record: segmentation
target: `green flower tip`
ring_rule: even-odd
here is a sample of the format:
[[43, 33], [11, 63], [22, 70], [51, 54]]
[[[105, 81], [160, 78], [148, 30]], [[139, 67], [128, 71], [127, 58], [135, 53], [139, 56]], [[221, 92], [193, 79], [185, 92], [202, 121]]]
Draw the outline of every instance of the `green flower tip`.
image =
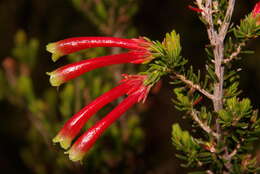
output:
[[78, 150], [77, 152], [73, 147], [71, 149], [64, 153], [69, 155], [69, 159], [74, 162], [82, 161], [82, 160], [84, 156], [86, 154]]
[[63, 149], [68, 149], [69, 148], [71, 144], [71, 140], [67, 137], [63, 137], [59, 135], [58, 135], [52, 139], [53, 143], [59, 143], [60, 145]]
[[55, 62], [62, 56], [64, 55], [57, 49], [57, 43], [51, 43], [46, 46], [46, 50], [51, 53], [52, 53], [52, 60]]
[[52, 86], [60, 86], [63, 82], [63, 81], [55, 72], [55, 71], [51, 72], [47, 72], [46, 74], [50, 76], [50, 77], [49, 81]]

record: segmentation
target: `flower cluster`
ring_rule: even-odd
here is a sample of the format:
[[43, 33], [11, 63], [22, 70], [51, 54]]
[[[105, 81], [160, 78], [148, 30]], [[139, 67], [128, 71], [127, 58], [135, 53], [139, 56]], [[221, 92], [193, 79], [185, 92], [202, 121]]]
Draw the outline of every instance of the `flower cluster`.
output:
[[[95, 142], [107, 128], [125, 112], [135, 104], [141, 101], [145, 101], [147, 95], [152, 85], [145, 83], [148, 78], [148, 75], [130, 75], [122, 74], [123, 78], [120, 82], [119, 85], [100, 96], [83, 108], [66, 122], [55, 138], [54, 137], [53, 142], [58, 143], [65, 149], [70, 149], [65, 153], [68, 153], [71, 160], [76, 161], [82, 160], [82, 159]], [[96, 47], [110, 47], [115, 46], [129, 49], [129, 52], [120, 54], [105, 56], [84, 60], [61, 67], [54, 71], [49, 73], [50, 77], [50, 83], [54, 86], [58, 86], [84, 73], [92, 70], [98, 68], [114, 64], [129, 63], [144, 63], [148, 62], [154, 58], [153, 54], [150, 51], [151, 43], [142, 38], [136, 39], [125, 39], [110, 37], [80, 37], [76, 38], [70, 38], [47, 45], [47, 50], [53, 54], [52, 57], [55, 62], [59, 57], [85, 49]], [[94, 114], [107, 104], [124, 95], [128, 96], [106, 116], [98, 122], [76, 140], [72, 147], [71, 144], [85, 124]]]
[[47, 44], [47, 50], [53, 54], [52, 57], [55, 62], [59, 57], [65, 55], [79, 51], [84, 49], [96, 47], [110, 47], [114, 46], [131, 49], [126, 53], [105, 56], [84, 60], [61, 67], [54, 71], [46, 74], [50, 75], [50, 83], [54, 86], [60, 86], [61, 84], [66, 82], [81, 75], [82, 74], [95, 69], [98, 68], [114, 64], [133, 63], [137, 64], [142, 63], [146, 63], [154, 58], [149, 49], [152, 44], [142, 38], [136, 39], [124, 39], [112, 37], [80, 37], [74, 38], [67, 39], [53, 43]]

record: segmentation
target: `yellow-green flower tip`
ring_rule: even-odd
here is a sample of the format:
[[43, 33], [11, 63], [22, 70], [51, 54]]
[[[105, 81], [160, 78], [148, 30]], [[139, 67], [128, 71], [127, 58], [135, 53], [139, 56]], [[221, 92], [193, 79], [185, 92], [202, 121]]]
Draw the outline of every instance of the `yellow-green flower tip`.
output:
[[69, 148], [71, 144], [71, 140], [70, 139], [65, 137], [60, 137], [62, 136], [58, 135], [52, 139], [53, 143], [59, 143], [62, 148], [66, 150], [67, 149]]
[[52, 54], [52, 61], [55, 62], [63, 55], [57, 53], [56, 54]]
[[63, 82], [61, 78], [61, 77], [58, 76], [55, 72], [55, 71], [51, 72], [47, 72], [46, 74], [50, 76], [50, 77], [49, 81], [52, 86], [60, 86]]
[[82, 160], [84, 157], [85, 153], [82, 153], [84, 152], [74, 150], [73, 147], [71, 149], [64, 153], [69, 155], [69, 159], [74, 162], [82, 161]]
[[51, 53], [52, 53], [52, 60], [55, 62], [62, 56], [64, 55], [57, 49], [57, 43], [51, 43], [46, 46], [46, 50]]

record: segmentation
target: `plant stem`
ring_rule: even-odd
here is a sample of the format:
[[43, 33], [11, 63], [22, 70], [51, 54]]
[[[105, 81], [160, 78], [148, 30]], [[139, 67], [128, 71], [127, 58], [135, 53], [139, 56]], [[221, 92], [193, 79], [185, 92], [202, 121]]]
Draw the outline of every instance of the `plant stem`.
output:
[[[226, 14], [218, 32], [214, 27], [213, 19], [212, 15], [213, 11], [212, 6], [212, 0], [206, 0], [204, 6], [201, 0], [197, 0], [197, 4], [199, 8], [203, 10], [202, 15], [203, 19], [207, 22], [207, 31], [210, 42], [213, 47], [214, 60], [215, 66], [215, 73], [218, 78], [218, 80], [214, 85], [214, 97], [213, 99], [214, 111], [218, 111], [222, 109], [223, 107], [223, 89], [224, 71], [224, 67], [222, 63], [224, 59], [224, 42], [230, 23], [231, 17], [233, 12], [235, 1], [236, 0], [229, 0], [229, 1], [227, 9]], [[216, 128], [218, 133], [220, 134], [220, 130], [219, 125], [217, 120], [216, 123]]]
[[[218, 34], [216, 34], [217, 32], [213, 29], [215, 28], [211, 29], [214, 30], [213, 40], [215, 43], [213, 51], [215, 60], [215, 72], [217, 76], [219, 81], [214, 85], [214, 92], [215, 100], [213, 101], [214, 105], [214, 110], [217, 111], [221, 110], [223, 107], [223, 89], [224, 71], [224, 67], [222, 64], [224, 57], [224, 41], [229, 27], [232, 14], [234, 9], [235, 1], [236, 0], [229, 0], [228, 6], [224, 20], [220, 28], [220, 30]], [[212, 3], [211, 0], [208, 0], [208, 3]], [[212, 23], [212, 16], [211, 14], [211, 20], [210, 20]]]
[[[223, 101], [222, 103], [223, 95], [223, 82], [224, 68], [222, 65], [222, 61], [224, 57], [224, 46], [223, 39], [219, 38], [219, 34], [217, 32], [214, 28], [214, 25], [212, 15], [212, 0], [206, 0], [205, 6], [204, 9], [204, 17], [208, 24], [207, 29], [208, 36], [211, 44], [213, 46], [213, 50], [215, 67], [215, 73], [218, 78], [218, 83], [217, 81], [214, 85], [214, 96], [213, 100], [214, 110], [217, 111], [221, 110], [223, 106]], [[217, 122], [216, 125], [217, 131], [219, 134], [219, 126]], [[228, 23], [225, 23], [225, 27], [226, 25]]]
[[227, 34], [231, 19], [234, 9], [235, 4], [235, 0], [229, 0], [228, 6], [225, 16], [224, 20], [220, 28], [219, 35], [220, 38], [222, 42], [226, 39], [225, 38], [226, 34]]
[[237, 48], [229, 57], [224, 59], [223, 62], [224, 63], [226, 64], [227, 63], [231, 61], [237, 57], [240, 53], [242, 48], [245, 44], [245, 42], [242, 42], [238, 44]]
[[205, 124], [199, 119], [197, 114], [195, 110], [192, 110], [191, 113], [192, 118], [194, 119], [203, 130], [209, 134], [213, 135], [214, 137], [218, 139], [220, 135], [212, 130], [210, 127]]
[[[214, 95], [215, 97], [213, 101], [214, 109], [216, 112], [222, 109], [223, 107], [223, 92], [224, 72], [224, 67], [222, 63], [224, 59], [224, 44], [225, 38], [227, 34], [230, 23], [231, 17], [233, 13], [235, 2], [235, 0], [229, 0], [228, 6], [224, 20], [220, 28], [219, 33], [218, 33], [213, 29], [214, 33], [211, 43], [215, 43], [213, 51], [214, 55], [215, 63], [215, 73], [218, 78], [218, 83], [217, 81], [214, 85]], [[217, 133], [221, 134], [220, 131], [220, 126], [217, 118], [215, 126], [216, 124]], [[208, 21], [212, 22], [212, 14], [210, 14], [210, 20]], [[211, 4], [211, 0], [207, 0], [207, 2]], [[214, 25], [210, 23], [210, 27], [214, 27]], [[211, 10], [208, 10], [212, 12], [212, 7], [211, 5]], [[220, 141], [218, 138], [218, 142]]]
[[214, 99], [214, 95], [213, 95], [204, 89], [199, 85], [198, 84], [194, 84], [193, 82], [189, 80], [183, 75], [182, 75], [175, 73], [175, 76], [180, 80], [190, 86], [190, 87], [195, 89], [204, 95], [208, 98], [212, 100]]
[[[227, 8], [224, 19], [221, 21], [221, 25], [218, 30], [215, 27], [213, 21], [213, 15], [212, 0], [205, 0], [204, 2], [201, 0], [196, 0], [198, 6], [203, 12], [201, 13], [202, 17], [207, 23], [207, 30], [208, 36], [210, 43], [213, 48], [214, 59], [215, 73], [218, 79], [218, 80], [214, 85], [214, 89], [212, 101], [214, 107], [214, 111], [217, 112], [223, 108], [223, 94], [224, 72], [224, 67], [223, 63], [227, 62], [231, 60], [239, 54], [243, 45], [239, 45], [237, 49], [229, 58], [224, 60], [224, 44], [225, 38], [227, 34], [230, 23], [234, 8], [235, 0], [229, 0]], [[231, 173], [232, 167], [231, 159], [237, 152], [236, 148], [230, 155], [223, 156], [226, 161], [225, 165], [228, 171], [223, 171], [223, 173]], [[221, 141], [221, 132], [220, 125], [217, 117], [215, 124], [216, 130], [216, 134], [219, 135], [216, 139], [218, 145]]]

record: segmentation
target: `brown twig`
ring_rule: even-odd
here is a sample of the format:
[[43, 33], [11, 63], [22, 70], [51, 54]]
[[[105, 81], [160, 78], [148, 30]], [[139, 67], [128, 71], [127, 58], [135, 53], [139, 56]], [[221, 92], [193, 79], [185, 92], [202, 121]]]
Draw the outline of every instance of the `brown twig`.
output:
[[200, 85], [196, 84], [195, 84], [191, 81], [187, 79], [186, 78], [184, 75], [176, 74], [175, 72], [175, 76], [180, 80], [190, 86], [190, 87], [195, 89], [204, 95], [208, 98], [212, 100], [214, 99], [214, 96], [210, 93], [201, 87]]
[[237, 144], [236, 148], [229, 154], [228, 155], [227, 148], [225, 150], [226, 152], [223, 156], [223, 157], [225, 160], [226, 161], [225, 164], [224, 164], [228, 171], [229, 172], [224, 172], [224, 174], [228, 174], [230, 171], [231, 173], [232, 165], [231, 161], [233, 157], [237, 154], [239, 147], [240, 149], [240, 144]]
[[229, 0], [228, 7], [226, 11], [226, 13], [224, 19], [220, 28], [219, 35], [220, 39], [221, 37], [222, 42], [223, 42], [225, 38], [228, 31], [228, 30], [230, 23], [234, 8], [235, 2], [235, 0]]
[[194, 119], [203, 130], [209, 134], [213, 135], [214, 137], [218, 139], [220, 135], [214, 131], [207, 125], [205, 124], [199, 119], [197, 114], [195, 110], [192, 110], [191, 113], [192, 118]]
[[212, 8], [212, 1], [210, 0], [206, 0], [205, 6], [202, 1], [203, 0], [196, 0], [198, 6], [203, 12], [201, 13], [202, 17], [207, 23], [207, 31], [209, 39], [212, 45], [215, 45], [215, 39], [217, 34], [215, 30], [214, 31], [214, 26], [212, 16], [213, 11]]
[[225, 64], [231, 61], [235, 58], [240, 54], [242, 47], [246, 44], [243, 42], [241, 42], [238, 46], [236, 50], [227, 58], [223, 60], [223, 64], [224, 62]]
[[232, 157], [236, 155], [240, 147], [240, 144], [237, 144], [236, 148], [229, 154], [227, 158], [230, 160], [232, 159]]

